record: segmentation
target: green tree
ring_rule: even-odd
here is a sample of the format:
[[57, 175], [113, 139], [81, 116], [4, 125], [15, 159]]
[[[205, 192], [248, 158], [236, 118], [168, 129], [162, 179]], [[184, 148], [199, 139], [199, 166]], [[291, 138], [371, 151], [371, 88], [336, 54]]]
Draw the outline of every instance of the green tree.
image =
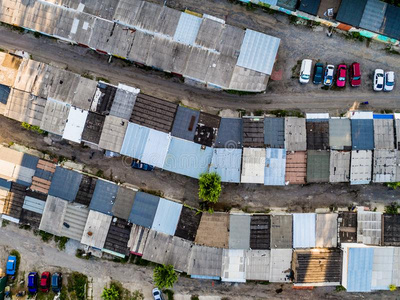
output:
[[120, 295], [119, 291], [118, 291], [114, 285], [111, 285], [110, 288], [105, 287], [102, 293], [101, 298], [105, 300], [118, 300]]
[[175, 282], [177, 281], [178, 277], [172, 265], [168, 265], [162, 264], [164, 265], [157, 266], [154, 270], [154, 282], [156, 286], [160, 289], [168, 288], [172, 288]]
[[217, 203], [219, 199], [221, 192], [221, 178], [218, 174], [214, 172], [215, 173], [204, 173], [200, 175], [199, 182], [199, 198], [203, 200], [204, 201], [211, 203]]

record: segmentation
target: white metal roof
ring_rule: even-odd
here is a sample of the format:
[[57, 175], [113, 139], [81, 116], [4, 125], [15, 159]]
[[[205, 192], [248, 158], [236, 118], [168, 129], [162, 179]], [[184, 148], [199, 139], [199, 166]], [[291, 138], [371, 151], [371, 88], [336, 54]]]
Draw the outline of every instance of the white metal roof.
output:
[[382, 213], [379, 212], [365, 211], [361, 208], [357, 207], [357, 242], [362, 243], [368, 245], [380, 245], [381, 243]]
[[159, 168], [163, 168], [169, 147], [171, 140], [171, 135], [163, 132], [152, 129], [150, 129], [144, 149], [141, 161]]
[[351, 161], [350, 176], [350, 180], [351, 184], [367, 184], [371, 181], [372, 173], [372, 151], [368, 150], [355, 150], [351, 152]]
[[253, 280], [270, 281], [270, 262], [271, 250], [245, 250], [246, 264], [246, 280]]
[[306, 113], [306, 119], [329, 119], [329, 113]]
[[221, 280], [224, 282], [239, 282], [246, 283], [245, 258], [245, 251], [236, 249], [223, 249], [222, 262]]
[[182, 204], [167, 200], [163, 198], [160, 198], [156, 212], [151, 229], [157, 231], [170, 235], [174, 235], [180, 216], [182, 208]]
[[352, 111], [354, 112], [350, 112], [350, 119], [373, 119], [373, 112], [356, 111]]
[[266, 149], [262, 148], [243, 148], [243, 160], [242, 164], [241, 183], [259, 183], [264, 184], [265, 165], [266, 153]]
[[316, 246], [316, 213], [294, 213], [293, 216], [293, 248], [312, 248]]
[[71, 107], [63, 134], [63, 139], [65, 139], [78, 143], [80, 143], [83, 130], [84, 130], [86, 119], [88, 115], [88, 111], [83, 110], [75, 107]]
[[182, 11], [174, 36], [174, 40], [184, 44], [191, 45], [193, 45], [195, 42], [202, 22], [202, 18], [183, 12]]
[[60, 198], [48, 195], [40, 224], [39, 229], [41, 230], [55, 235], [60, 236], [61, 231], [62, 229], [64, 216], [67, 208], [68, 201], [63, 200]]
[[391, 283], [392, 285], [393, 265], [394, 251], [394, 247], [374, 247], [374, 253], [372, 269], [371, 290], [388, 290]]
[[337, 220], [339, 215], [335, 213], [330, 213], [328, 214], [316, 214], [316, 247], [325, 248], [336, 248], [337, 246], [338, 233], [337, 232], [338, 228], [338, 224]]
[[292, 257], [292, 249], [271, 249], [270, 274], [270, 282], [289, 282], [290, 272]]
[[90, 210], [84, 231], [82, 236], [81, 243], [101, 250], [104, 246], [110, 225], [112, 220], [112, 216], [101, 213], [96, 211]]

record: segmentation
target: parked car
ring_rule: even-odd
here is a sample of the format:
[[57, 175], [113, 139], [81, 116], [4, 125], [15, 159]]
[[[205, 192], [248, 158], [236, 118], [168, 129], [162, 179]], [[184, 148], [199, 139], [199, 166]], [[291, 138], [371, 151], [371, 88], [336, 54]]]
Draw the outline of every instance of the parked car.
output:
[[28, 289], [29, 293], [37, 293], [38, 289], [38, 273], [36, 272], [30, 272], [28, 276]]
[[299, 81], [300, 83], [304, 84], [308, 83], [311, 76], [312, 60], [308, 59], [304, 59], [302, 62], [301, 67]]
[[62, 273], [54, 273], [52, 276], [51, 285], [52, 291], [55, 293], [59, 293], [61, 291], [62, 287]]
[[324, 81], [324, 85], [329, 86], [331, 86], [333, 82], [334, 70], [334, 65], [327, 65], [325, 70]]
[[318, 84], [322, 83], [323, 79], [324, 65], [321, 63], [316, 63], [314, 69], [314, 73], [313, 82], [314, 84]]
[[15, 256], [10, 256], [12, 255], [8, 256], [6, 267], [6, 275], [15, 275], [16, 271], [17, 257]]
[[361, 71], [360, 64], [356, 62], [354, 62], [350, 67], [350, 85], [354, 87], [360, 86], [361, 84]]
[[154, 300], [164, 300], [164, 298], [161, 292], [158, 288], [154, 288], [152, 292]]
[[384, 79], [384, 91], [392, 91], [394, 87], [395, 81], [395, 75], [393, 71], [387, 71], [389, 72], [385, 72]]
[[49, 292], [50, 288], [51, 280], [51, 276], [50, 272], [43, 272], [41, 276], [40, 283], [40, 287], [39, 287], [41, 292]]
[[146, 171], [152, 171], [154, 170], [154, 166], [148, 164], [142, 163], [138, 160], [133, 160], [132, 164], [131, 165], [132, 168], [138, 169]]
[[376, 69], [374, 73], [374, 85], [373, 87], [374, 91], [381, 91], [383, 90], [384, 82], [384, 71], [381, 69]]
[[345, 87], [346, 83], [347, 70], [347, 66], [344, 64], [340, 64], [338, 67], [337, 72], [337, 76], [336, 85], [339, 87]]

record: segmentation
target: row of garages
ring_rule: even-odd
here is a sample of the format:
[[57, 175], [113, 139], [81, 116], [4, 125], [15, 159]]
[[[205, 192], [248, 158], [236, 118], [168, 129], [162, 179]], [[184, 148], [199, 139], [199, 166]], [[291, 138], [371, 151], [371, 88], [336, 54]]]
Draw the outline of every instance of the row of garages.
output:
[[[244, 183], [256, 183], [268, 185], [303, 184], [307, 182], [350, 182], [354, 184], [366, 184], [370, 182], [388, 182], [399, 181], [398, 162], [398, 153], [400, 130], [400, 116], [374, 114], [370, 112], [354, 112], [347, 118], [329, 118], [329, 114], [307, 114], [306, 118], [245, 117], [241, 118], [222, 118], [139, 93], [139, 90], [122, 84], [116, 86], [88, 79], [73, 73], [38, 62], [2, 53], [0, 57], [0, 69], [10, 75], [1, 79], [2, 91], [0, 105], [0, 113], [8, 117], [37, 126], [41, 129], [73, 142], [85, 144], [98, 149], [103, 149], [112, 154], [121, 154], [165, 170], [199, 179], [201, 173], [214, 172], [219, 174], [223, 182]], [[48, 171], [43, 171], [40, 179], [35, 178], [37, 186], [45, 190], [49, 188]]]

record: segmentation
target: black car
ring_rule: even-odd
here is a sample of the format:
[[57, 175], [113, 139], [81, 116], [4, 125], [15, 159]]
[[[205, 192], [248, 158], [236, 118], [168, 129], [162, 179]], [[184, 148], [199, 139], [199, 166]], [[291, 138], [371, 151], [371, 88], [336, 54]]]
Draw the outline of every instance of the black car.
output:
[[313, 82], [314, 84], [318, 84], [322, 83], [323, 79], [324, 65], [321, 63], [316, 63], [314, 69], [314, 73]]
[[62, 274], [60, 273], [54, 273], [52, 277], [51, 285], [53, 293], [59, 293], [61, 291], [62, 287]]

